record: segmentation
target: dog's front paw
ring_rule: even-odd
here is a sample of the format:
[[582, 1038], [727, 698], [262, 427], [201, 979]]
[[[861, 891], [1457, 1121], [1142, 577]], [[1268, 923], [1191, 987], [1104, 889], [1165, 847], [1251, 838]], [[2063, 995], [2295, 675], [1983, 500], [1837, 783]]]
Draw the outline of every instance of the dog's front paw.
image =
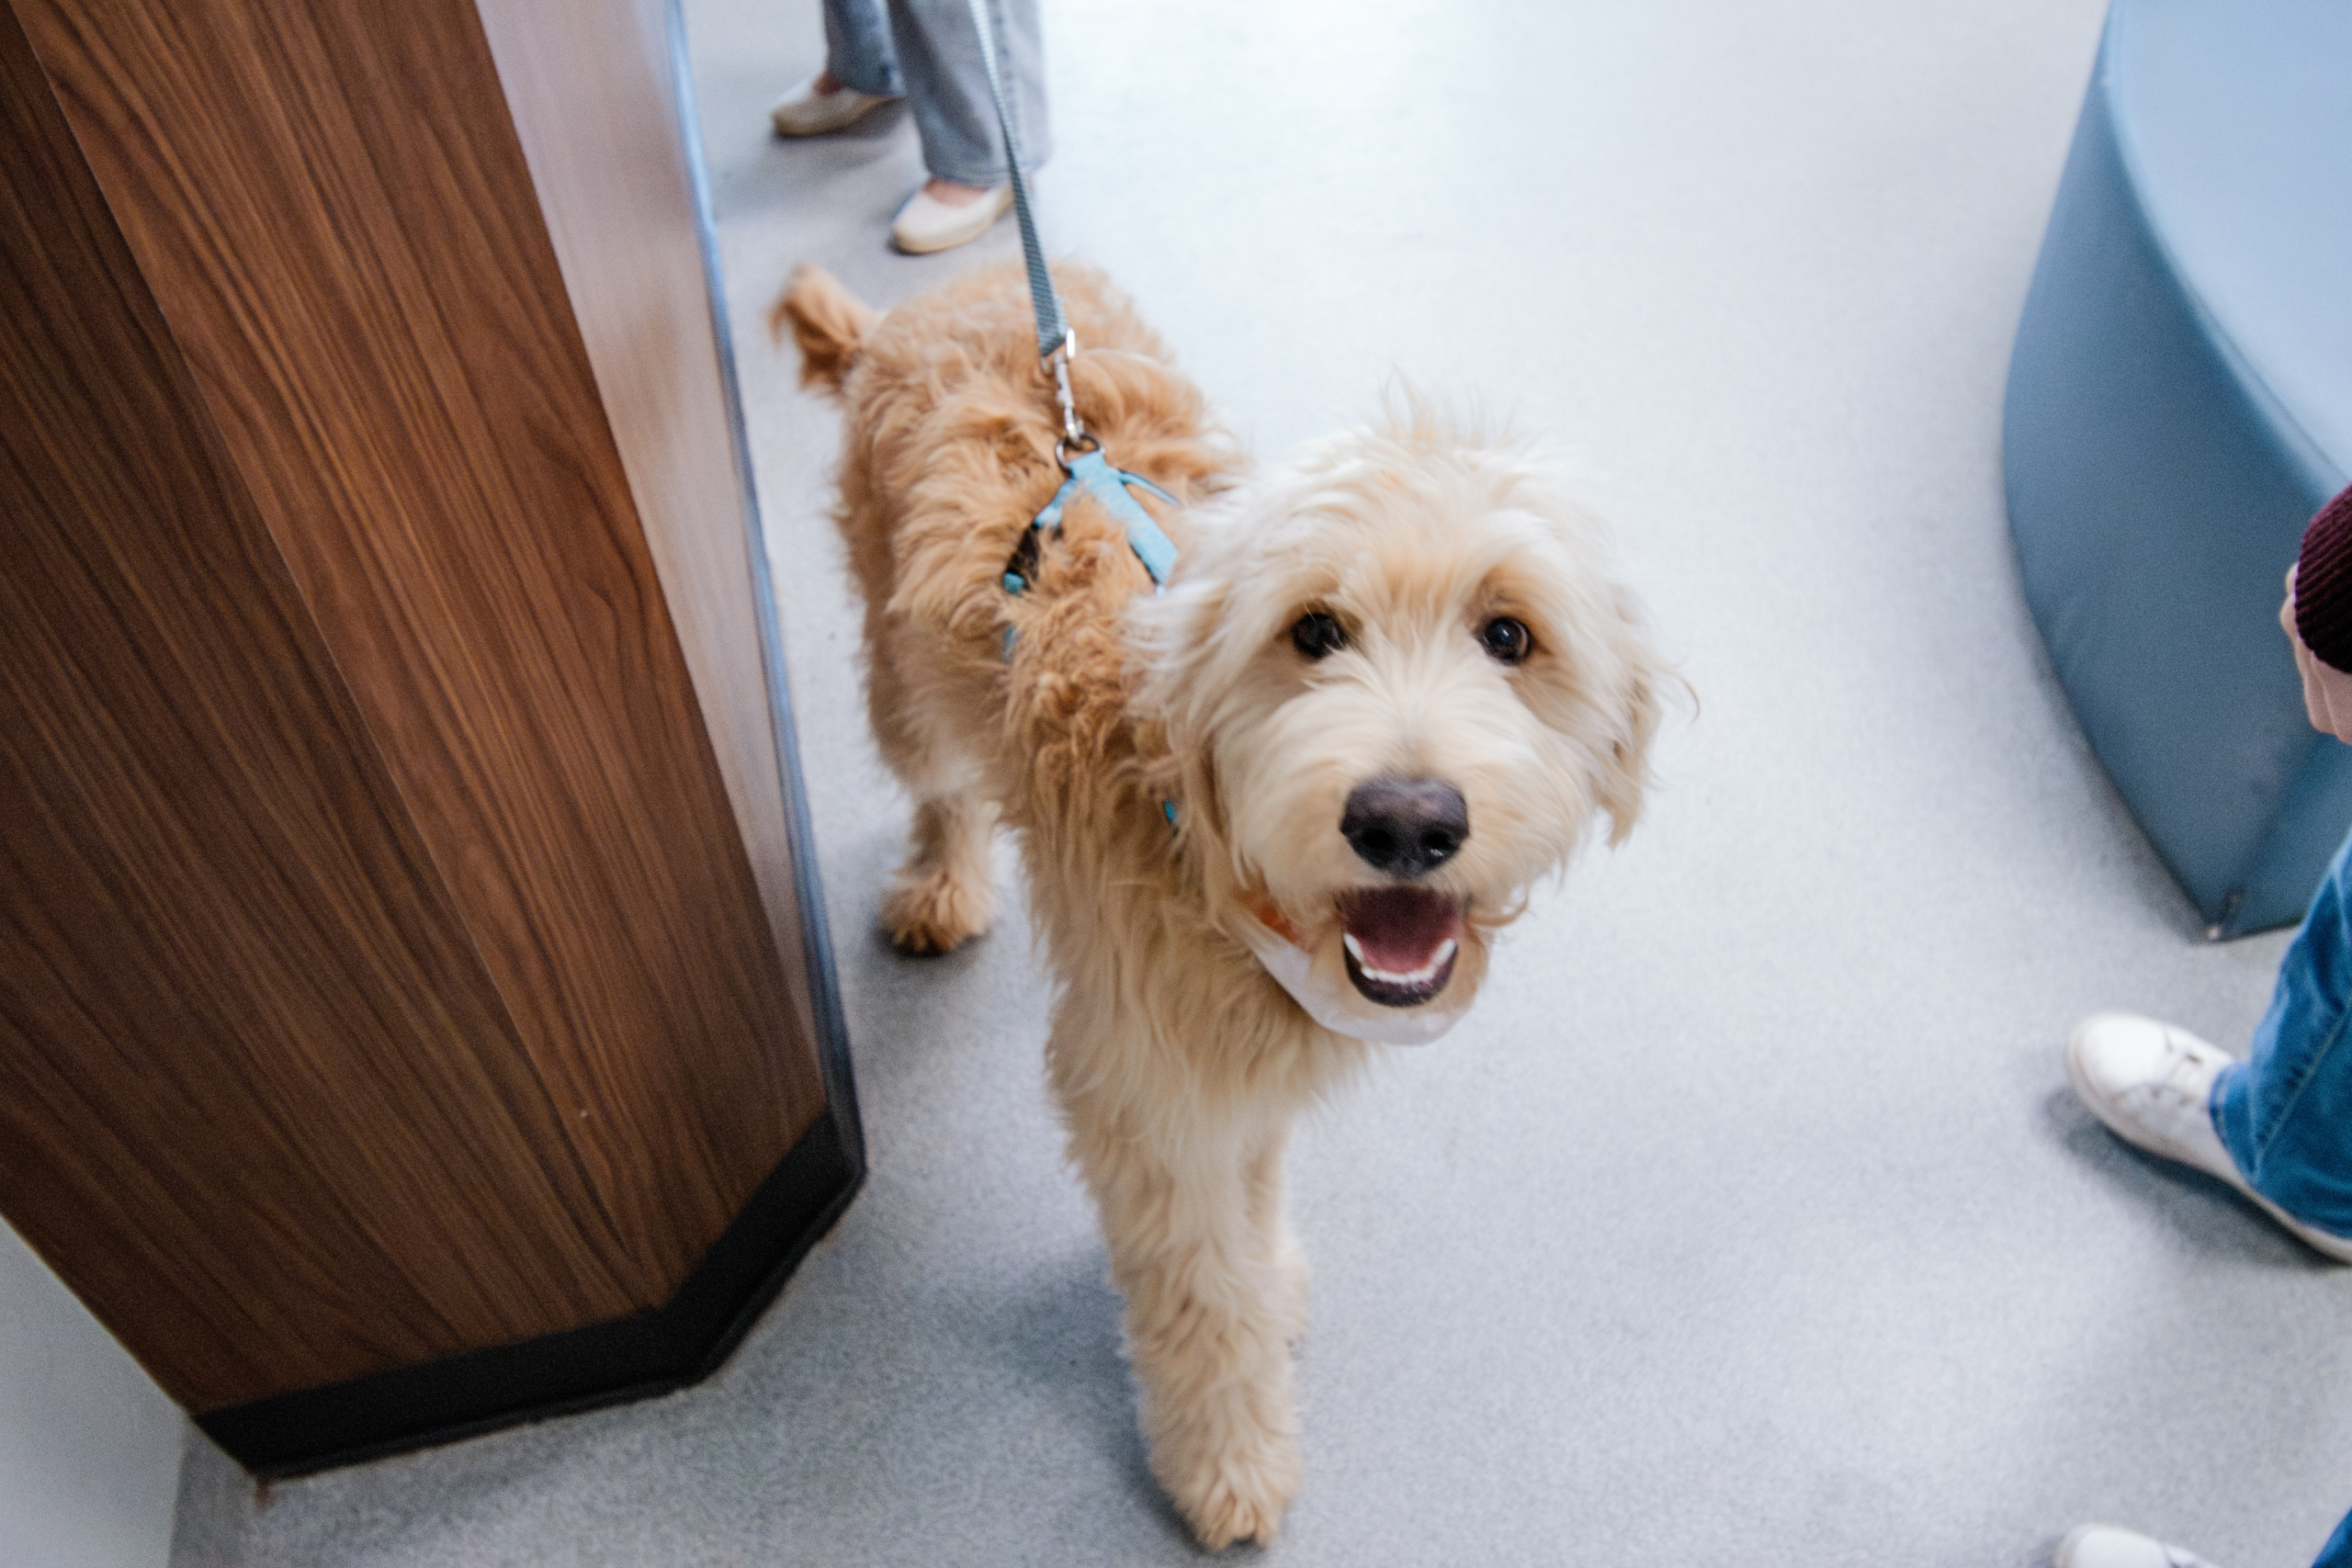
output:
[[945, 953], [988, 930], [993, 915], [993, 891], [986, 886], [978, 886], [942, 869], [902, 879], [895, 886], [882, 906], [882, 919], [893, 943], [901, 952], [920, 955]]
[[1301, 1483], [1300, 1455], [1296, 1439], [1285, 1432], [1263, 1431], [1238, 1435], [1223, 1447], [1172, 1452], [1191, 1446], [1165, 1440], [1153, 1453], [1154, 1465], [1176, 1506], [1204, 1547], [1217, 1551], [1242, 1540], [1271, 1544]]

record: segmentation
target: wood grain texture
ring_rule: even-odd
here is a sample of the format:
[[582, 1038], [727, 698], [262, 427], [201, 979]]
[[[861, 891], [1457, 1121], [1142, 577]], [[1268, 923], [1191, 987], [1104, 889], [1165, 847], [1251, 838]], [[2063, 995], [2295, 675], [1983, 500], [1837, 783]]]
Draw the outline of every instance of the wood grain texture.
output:
[[619, 1246], [564, 1142], [561, 1115], [528, 1065], [277, 552], [234, 474], [11, 15], [0, 11], [0, 1204], [71, 1284], [183, 1401], [196, 1408], [332, 1376], [356, 1361], [447, 1353], [482, 1336], [528, 1335], [550, 1314], [586, 1319], [628, 1309]]
[[792, 987], [804, 1033], [818, 1030], [804, 953], [785, 801], [751, 589], [744, 493], [737, 481], [720, 351], [698, 243], [697, 219], [670, 52], [671, 0], [480, 0], [480, 15], [612, 431]]
[[0, 657], [0, 1206], [176, 1396], [200, 1410], [595, 1322], [662, 1303], [823, 1105], [805, 991], [780, 961], [477, 19], [465, 5], [18, 0], [6, 32], [6, 299]]

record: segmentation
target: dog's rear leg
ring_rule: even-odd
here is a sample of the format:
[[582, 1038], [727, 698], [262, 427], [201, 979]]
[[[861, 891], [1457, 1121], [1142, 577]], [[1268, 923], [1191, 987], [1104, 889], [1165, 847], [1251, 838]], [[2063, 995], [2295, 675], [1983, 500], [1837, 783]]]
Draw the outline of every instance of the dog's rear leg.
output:
[[1072, 1106], [1073, 1149], [1101, 1212], [1115, 1283], [1125, 1296], [1127, 1350], [1142, 1393], [1141, 1419], [1153, 1472], [1204, 1546], [1216, 1551], [1240, 1540], [1272, 1541], [1300, 1482], [1300, 1460], [1288, 1343], [1303, 1327], [1304, 1269], [1269, 1206], [1279, 1201], [1280, 1133], [1231, 1140], [1196, 1123], [1187, 1131], [1200, 1140], [1182, 1151], [1163, 1147], [1144, 1118], [1111, 1117], [1095, 1126], [1084, 1107]]
[[881, 919], [895, 946], [912, 954], [944, 953], [988, 930], [995, 908], [989, 848], [998, 812], [994, 803], [977, 787], [978, 767], [962, 754], [951, 726], [940, 716], [941, 697], [925, 678], [920, 653], [911, 677], [900, 668], [899, 653], [907, 634], [875, 616], [869, 616], [868, 704], [873, 728], [885, 759], [917, 802], [909, 856], [899, 868], [882, 905]]

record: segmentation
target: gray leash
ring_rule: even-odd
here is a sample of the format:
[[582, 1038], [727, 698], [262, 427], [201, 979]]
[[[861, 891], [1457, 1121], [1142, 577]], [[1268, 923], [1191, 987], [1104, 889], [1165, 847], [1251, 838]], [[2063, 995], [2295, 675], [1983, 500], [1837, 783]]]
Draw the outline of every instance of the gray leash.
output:
[[978, 36], [1003, 141], [1037, 331], [1040, 356], [1053, 372], [1063, 418], [1065, 444], [1075, 445], [1086, 436], [1076, 414], [1069, 384], [1069, 359], [1078, 350], [1074, 334], [1067, 325], [1035, 229], [1012, 119], [1000, 71], [995, 37], [985, 0], [967, 0]]
[[[1079, 344], [1066, 321], [1035, 226], [1011, 114], [999, 67], [994, 36], [984, 0], [967, 0], [978, 35], [1003, 140], [1037, 329], [1040, 356], [1052, 371], [1065, 430], [1055, 454], [1067, 477], [1064, 484], [1034, 520], [1004, 570], [1001, 583], [1010, 596], [1026, 593], [1035, 569], [1039, 536], [1058, 528], [1068, 501], [1083, 492], [1123, 525], [1130, 547], [1159, 590], [1164, 587], [1178, 558], [1175, 546], [1129, 491], [1140, 488], [1172, 507], [1176, 499], [1148, 479], [1112, 467], [1076, 413], [1069, 367]], [[1004, 657], [1009, 662], [1017, 636], [1010, 622], [1004, 629]]]

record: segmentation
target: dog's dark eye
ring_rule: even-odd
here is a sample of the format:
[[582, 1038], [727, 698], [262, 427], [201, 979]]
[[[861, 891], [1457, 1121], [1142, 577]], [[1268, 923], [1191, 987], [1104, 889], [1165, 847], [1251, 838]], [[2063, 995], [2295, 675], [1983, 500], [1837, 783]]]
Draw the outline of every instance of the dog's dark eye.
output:
[[1508, 616], [1499, 616], [1488, 621], [1479, 633], [1481, 644], [1490, 656], [1506, 664], [1516, 664], [1525, 660], [1534, 648], [1532, 634], [1522, 621]]
[[1347, 647], [1347, 637], [1344, 626], [1333, 616], [1324, 612], [1311, 612], [1301, 616], [1291, 628], [1291, 639], [1299, 652], [1309, 660], [1320, 660]]

